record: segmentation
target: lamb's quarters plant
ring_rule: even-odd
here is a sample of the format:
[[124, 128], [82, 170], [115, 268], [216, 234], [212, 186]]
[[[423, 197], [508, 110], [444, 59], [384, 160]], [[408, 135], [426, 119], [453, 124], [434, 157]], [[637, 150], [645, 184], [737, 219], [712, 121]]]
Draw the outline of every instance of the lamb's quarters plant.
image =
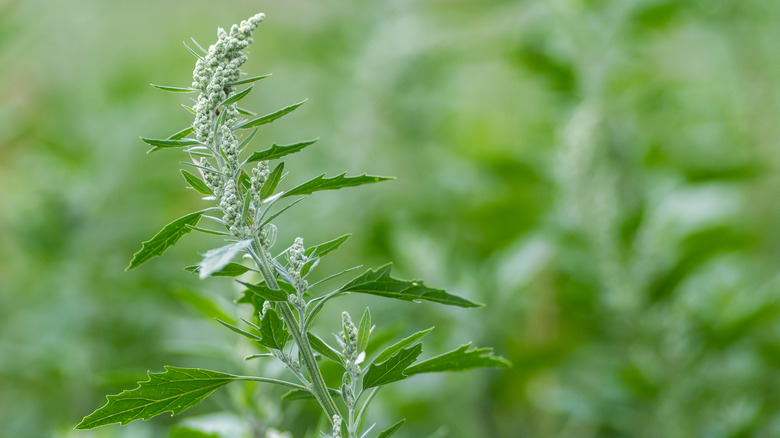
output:
[[[219, 388], [235, 381], [254, 381], [289, 387], [286, 399], [315, 398], [332, 426], [322, 436], [355, 438], [368, 436], [373, 426], [363, 428], [367, 409], [382, 386], [422, 373], [458, 371], [482, 367], [508, 367], [508, 361], [494, 354], [490, 348], [472, 348], [469, 343], [444, 354], [418, 361], [423, 349], [420, 339], [433, 329], [416, 332], [376, 354], [367, 355], [366, 350], [374, 326], [368, 308], [356, 324], [348, 313], [343, 311], [337, 347], [310, 331], [312, 323], [327, 302], [356, 292], [412, 302], [427, 302], [469, 308], [481, 305], [417, 281], [400, 280], [391, 276], [391, 264], [367, 271], [333, 290], [324, 287], [325, 282], [353, 270], [348, 269], [310, 285], [306, 278], [323, 256], [341, 247], [349, 235], [306, 248], [301, 237], [281, 251], [273, 252], [278, 229], [272, 221], [306, 196], [321, 190], [334, 190], [393, 179], [370, 175], [326, 177], [324, 173], [287, 190], [276, 190], [285, 175], [285, 165], [279, 159], [315, 144], [315, 139], [248, 153], [247, 148], [260, 126], [268, 124], [302, 106], [302, 101], [261, 117], [237, 105], [253, 90], [253, 83], [269, 76], [243, 77], [240, 68], [247, 58], [243, 51], [252, 41], [252, 33], [265, 16], [259, 13], [226, 31], [218, 28], [218, 41], [205, 50], [193, 40], [195, 48], [187, 47], [197, 58], [191, 87], [153, 86], [168, 92], [200, 93], [190, 111], [196, 115], [193, 124], [164, 139], [141, 138], [154, 151], [179, 147], [187, 153], [189, 170], [180, 171], [188, 185], [218, 205], [188, 214], [166, 225], [133, 256], [128, 271], [163, 253], [186, 234], [194, 231], [220, 236], [226, 243], [205, 253], [200, 264], [185, 268], [203, 279], [213, 276], [237, 277], [254, 270], [262, 280], [257, 283], [236, 280], [245, 289], [236, 303], [252, 305], [253, 317], [240, 326], [219, 320], [224, 327], [256, 343], [257, 353], [249, 358], [274, 356], [283, 363], [297, 382], [257, 376], [245, 376], [196, 368], [165, 367], [163, 372], [150, 374], [137, 388], [109, 396], [107, 404], [84, 418], [76, 429], [89, 429], [113, 423], [125, 424], [138, 419], [148, 419], [165, 412], [179, 413], [198, 403]], [[320, 361], [333, 361], [344, 370], [339, 388], [328, 388], [320, 369]], [[405, 420], [401, 420], [375, 436], [388, 438], [400, 428]], [[200, 221], [209, 221], [217, 226], [203, 227]], [[251, 260], [252, 267], [236, 261]], [[285, 198], [298, 198], [284, 205]]]

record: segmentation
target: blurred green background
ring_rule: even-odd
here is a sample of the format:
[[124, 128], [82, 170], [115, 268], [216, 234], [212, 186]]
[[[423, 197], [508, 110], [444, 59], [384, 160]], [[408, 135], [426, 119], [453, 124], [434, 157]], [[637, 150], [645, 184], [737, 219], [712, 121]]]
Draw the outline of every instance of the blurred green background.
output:
[[[180, 106], [188, 97], [155, 91], [148, 83], [188, 86], [194, 61], [180, 42], [193, 37], [204, 45], [214, 41], [217, 26], [227, 27], [258, 12], [266, 13], [243, 71], [274, 76], [260, 83], [243, 105], [262, 114], [309, 97], [303, 108], [264, 129], [253, 142], [256, 149], [320, 136], [319, 144], [287, 160], [291, 185], [323, 172], [394, 175], [397, 181], [313, 197], [279, 220], [281, 246], [301, 234], [310, 245], [351, 232], [354, 238], [322, 264], [322, 274], [360, 264], [374, 267], [393, 260], [397, 276], [418, 279], [488, 305], [472, 311], [358, 298], [340, 302], [357, 316], [368, 303], [378, 327], [400, 336], [435, 325], [423, 355], [438, 354], [468, 341], [493, 348], [516, 364], [511, 369], [416, 377], [383, 390], [370, 416], [379, 430], [405, 416], [404, 437], [780, 437], [780, 285], [777, 262], [780, 251], [780, 85], [780, 3], [770, 0], [607, 0], [255, 1], [4, 1], [0, 5], [0, 436], [4, 438], [76, 437], [187, 437], [184, 426], [234, 437], [263, 436], [268, 428], [314, 437], [316, 405], [306, 402], [280, 402], [278, 389], [235, 385], [182, 415], [76, 433], [71, 428], [106, 399], [166, 364], [279, 374], [279, 367], [241, 360], [252, 349], [208, 318], [207, 299], [234, 316], [237, 291], [227, 280], [200, 281], [182, 270], [218, 242], [191, 234], [165, 255], [129, 273], [122, 272], [132, 254], [165, 223], [204, 205], [177, 173], [182, 155], [167, 151], [147, 156], [138, 136], [163, 137], [188, 125], [192, 118]], [[319, 332], [338, 331], [338, 303], [321, 317]]]

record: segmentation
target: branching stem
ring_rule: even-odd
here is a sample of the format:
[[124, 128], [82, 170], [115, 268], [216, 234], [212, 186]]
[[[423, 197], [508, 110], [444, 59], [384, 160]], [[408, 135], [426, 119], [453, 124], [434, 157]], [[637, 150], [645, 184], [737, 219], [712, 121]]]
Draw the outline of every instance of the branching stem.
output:
[[[297, 321], [290, 307], [285, 303], [280, 303], [277, 307], [294, 340], [298, 346], [302, 362], [309, 375], [311, 387], [307, 388], [312, 394], [326, 413], [331, 423], [334, 415], [340, 415], [335, 402], [329, 392], [318, 366], [304, 329], [304, 321]], [[268, 287], [275, 290], [280, 290], [276, 276], [266, 252], [255, 237], [251, 254]]]

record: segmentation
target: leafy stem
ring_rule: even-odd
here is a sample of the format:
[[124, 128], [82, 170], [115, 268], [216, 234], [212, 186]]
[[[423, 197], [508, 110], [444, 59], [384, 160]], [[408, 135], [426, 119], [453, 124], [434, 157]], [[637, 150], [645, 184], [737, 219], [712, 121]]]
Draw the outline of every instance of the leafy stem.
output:
[[[331, 421], [334, 415], [338, 415], [339, 411], [329, 391], [315, 359], [303, 325], [304, 321], [297, 321], [289, 306], [286, 302], [282, 302], [277, 307], [287, 327], [299, 349], [300, 357], [309, 375], [311, 388], [307, 388], [312, 394], [326, 413]], [[274, 268], [270, 266], [270, 262], [266, 256], [267, 252], [255, 241], [255, 246], [252, 256], [266, 283], [272, 290], [281, 290], [277, 281]]]
[[[85, 418], [76, 428], [87, 429], [117, 422], [123, 424], [170, 411], [177, 414], [198, 403], [221, 386], [240, 380], [282, 385], [292, 389], [285, 399], [314, 397], [332, 425], [328, 438], [358, 438], [368, 408], [382, 386], [422, 373], [456, 371], [482, 367], [503, 367], [509, 364], [487, 348], [472, 348], [468, 343], [455, 350], [415, 363], [422, 350], [421, 338], [431, 330], [420, 331], [386, 348], [370, 361], [366, 361], [366, 351], [373, 326], [368, 308], [356, 326], [347, 312], [342, 312], [342, 329], [337, 336], [340, 352], [308, 330], [327, 302], [336, 297], [356, 293], [411, 302], [426, 302], [468, 308], [481, 305], [439, 289], [429, 287], [419, 280], [401, 280], [391, 276], [391, 264], [370, 269], [335, 290], [307, 301], [309, 291], [321, 283], [356, 268], [347, 269], [310, 285], [306, 278], [324, 256], [342, 246], [350, 234], [305, 249], [301, 236], [291, 246], [275, 255], [271, 252], [276, 242], [277, 226], [271, 222], [307, 196], [319, 191], [333, 190], [387, 181], [393, 178], [368, 175], [327, 177], [322, 174], [281, 192], [276, 189], [284, 177], [284, 161], [271, 168], [270, 162], [305, 149], [317, 140], [304, 141], [251, 152], [249, 158], [241, 159], [257, 129], [239, 141], [237, 130], [260, 127], [276, 120], [302, 106], [301, 102], [253, 119], [243, 119], [241, 115], [254, 114], [238, 108], [236, 104], [250, 94], [251, 86], [239, 92], [234, 86], [254, 82], [267, 76], [241, 80], [239, 68], [247, 58], [241, 51], [251, 43], [251, 34], [264, 16], [259, 14], [226, 31], [219, 28], [219, 40], [207, 50], [205, 57], [198, 55], [191, 88], [155, 86], [167, 92], [201, 92], [192, 110], [196, 117], [192, 125], [165, 139], [141, 138], [153, 150], [184, 148], [199, 176], [182, 170], [185, 181], [208, 200], [219, 203], [172, 221], [149, 240], [144, 242], [126, 269], [132, 269], [161, 254], [192, 230], [222, 237], [222, 245], [206, 252], [200, 264], [186, 269], [204, 279], [219, 276], [237, 277], [253, 270], [263, 278], [259, 285], [238, 281], [247, 288], [238, 302], [254, 306], [254, 321], [243, 320], [251, 329], [244, 329], [219, 319], [220, 324], [268, 350], [288, 368], [301, 384], [265, 377], [249, 377], [202, 369], [167, 367], [163, 373], [153, 373], [135, 389], [108, 397], [107, 404]], [[315, 354], [339, 364], [344, 370], [340, 389], [328, 389]], [[388, 438], [402, 426], [403, 419], [378, 434], [379, 438]], [[213, 220], [224, 229], [214, 230], [197, 226], [202, 218]], [[257, 269], [232, 261], [247, 253]], [[301, 197], [278, 210], [275, 204], [285, 197]], [[342, 412], [332, 395], [341, 396]], [[205, 214], [214, 211], [222, 212], [220, 217]], [[254, 168], [244, 169], [251, 163], [257, 163]]]

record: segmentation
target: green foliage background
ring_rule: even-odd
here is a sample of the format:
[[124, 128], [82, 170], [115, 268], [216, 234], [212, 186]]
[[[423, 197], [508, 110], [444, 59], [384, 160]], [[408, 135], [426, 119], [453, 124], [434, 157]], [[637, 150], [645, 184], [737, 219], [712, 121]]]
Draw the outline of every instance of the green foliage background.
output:
[[[395, 175], [397, 181], [311, 198], [280, 223], [280, 243], [301, 235], [314, 244], [352, 231], [354, 237], [325, 263], [323, 272], [362, 263], [375, 267], [392, 259], [398, 273], [488, 304], [477, 311], [355, 298], [348, 309], [358, 316], [368, 302], [376, 324], [401, 336], [436, 325], [429, 339], [438, 354], [467, 340], [494, 348], [516, 364], [512, 369], [415, 378], [384, 390], [371, 418], [382, 429], [403, 416], [409, 420], [397, 437], [767, 437], [780, 435], [780, 320], [778, 271], [780, 208], [780, 81], [780, 3], [767, 0], [502, 1], [498, 0], [216, 2], [7, 0], [0, 3], [0, 411], [1, 437], [167, 437], [180, 418], [167, 418], [81, 433], [70, 430], [82, 417], [104, 403], [104, 394], [117, 392], [166, 364], [280, 372], [241, 359], [249, 347], [198, 313], [215, 314], [191, 292], [203, 291], [229, 313], [237, 291], [224, 280], [200, 281], [182, 270], [215, 242], [197, 235], [135, 272], [122, 272], [133, 252], [165, 223], [203, 205], [195, 193], [183, 190], [175, 151], [146, 156], [138, 136], [163, 137], [190, 123], [191, 115], [177, 106], [187, 100], [151, 88], [147, 83], [188, 86], [194, 60], [178, 41], [212, 42], [216, 31], [260, 11], [266, 13], [244, 71], [275, 74], [258, 85], [244, 104], [262, 114], [309, 97], [307, 105], [261, 132], [255, 147], [321, 137], [311, 151], [289, 160], [292, 183], [325, 171]], [[255, 431], [271, 426], [300, 435], [313, 428], [315, 407], [307, 402], [277, 402], [279, 392], [260, 387], [231, 389], [183, 415], [190, 420], [213, 411], [253, 414]], [[338, 313], [322, 317], [321, 332], [338, 331]], [[210, 417], [203, 421], [215, 427], [231, 417]]]

